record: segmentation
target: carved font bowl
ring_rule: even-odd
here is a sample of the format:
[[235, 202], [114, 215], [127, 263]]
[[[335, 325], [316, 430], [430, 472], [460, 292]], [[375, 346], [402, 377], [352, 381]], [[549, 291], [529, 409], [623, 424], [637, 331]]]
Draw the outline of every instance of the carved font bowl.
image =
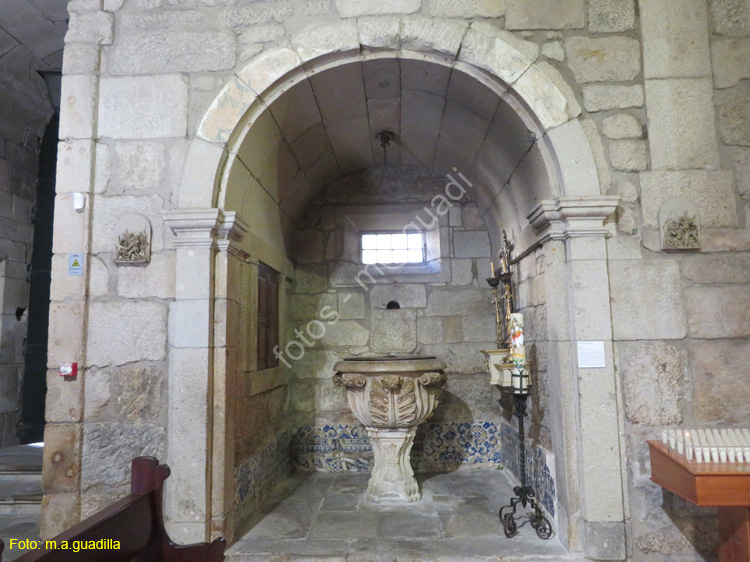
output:
[[445, 382], [445, 362], [434, 357], [414, 355], [385, 355], [387, 356], [349, 358], [335, 364], [334, 383], [347, 389], [348, 404], [356, 418], [367, 427], [396, 429], [400, 428], [415, 427], [427, 419], [434, 411], [438, 403], [438, 399]]

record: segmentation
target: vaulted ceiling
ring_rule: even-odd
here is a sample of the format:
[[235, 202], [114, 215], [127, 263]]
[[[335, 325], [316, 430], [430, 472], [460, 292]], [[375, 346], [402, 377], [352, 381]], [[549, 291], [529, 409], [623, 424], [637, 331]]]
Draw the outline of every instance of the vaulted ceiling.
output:
[[67, 0], [0, 0], [0, 96], [4, 118], [0, 120], [0, 134], [17, 142], [22, 143], [23, 127], [30, 128], [40, 135], [51, 112], [51, 107], [46, 87], [38, 71], [60, 71], [62, 67], [62, 52], [68, 17]]
[[[286, 214], [293, 220], [299, 219], [311, 197], [332, 180], [346, 174], [374, 166], [412, 165], [426, 168], [440, 175], [462, 173], [474, 184], [481, 187], [472, 194], [483, 209], [488, 208], [526, 160], [532, 161], [528, 168], [539, 168], [536, 150], [536, 140], [512, 106], [493, 90], [464, 72], [425, 61], [390, 58], [380, 58], [346, 64], [322, 71], [295, 85], [279, 97], [253, 123], [238, 152], [238, 157], [262, 187], [278, 201]], [[396, 136], [384, 153], [377, 134], [388, 130]]]

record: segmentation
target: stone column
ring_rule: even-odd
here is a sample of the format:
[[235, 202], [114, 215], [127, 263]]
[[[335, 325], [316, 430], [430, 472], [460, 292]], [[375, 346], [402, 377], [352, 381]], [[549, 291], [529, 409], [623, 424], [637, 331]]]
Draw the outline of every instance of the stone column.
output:
[[373, 502], [384, 501], [401, 501], [414, 502], [422, 498], [409, 461], [417, 426], [401, 428], [366, 428], [372, 444], [375, 461], [372, 475], [368, 484], [366, 499]]
[[[559, 398], [551, 401], [552, 415], [559, 421], [555, 434], [558, 496], [561, 505], [559, 523], [572, 551], [582, 548], [587, 556], [597, 559], [621, 560], [626, 556], [625, 519], [625, 482], [622, 461], [622, 399], [614, 369], [608, 268], [605, 237], [611, 234], [610, 227], [604, 224], [605, 219], [614, 212], [618, 201], [618, 197], [602, 196], [598, 197], [561, 197], [552, 201], [543, 201], [528, 217], [544, 244], [565, 246], [565, 259], [549, 265], [544, 273], [548, 300], [548, 337], [550, 344], [550, 369], [556, 369], [560, 377], [551, 377], [550, 394]], [[578, 368], [577, 341], [602, 341], [604, 346], [605, 367], [593, 369]]]
[[214, 344], [216, 340], [215, 318], [216, 296], [216, 257], [220, 245], [218, 240], [221, 236], [229, 243], [223, 244], [225, 253], [233, 241], [240, 240], [247, 227], [233, 214], [226, 216], [218, 209], [192, 209], [164, 212], [165, 222], [176, 236], [176, 298], [170, 307], [169, 318], [168, 445], [167, 460], [173, 473], [167, 483], [165, 510], [168, 531], [175, 542], [184, 544], [209, 539], [211, 534], [212, 486], [216, 431], [220, 434], [225, 430], [214, 426], [214, 386], [217, 364], [225, 363], [228, 354], [225, 346], [218, 350], [222, 361], [216, 361]]

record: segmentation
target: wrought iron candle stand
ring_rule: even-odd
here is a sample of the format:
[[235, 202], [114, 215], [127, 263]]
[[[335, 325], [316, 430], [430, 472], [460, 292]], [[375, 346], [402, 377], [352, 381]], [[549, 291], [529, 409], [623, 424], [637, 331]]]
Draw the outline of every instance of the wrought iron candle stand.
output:
[[[517, 534], [518, 525], [516, 515], [519, 503], [524, 509], [528, 505], [534, 512], [527, 515], [531, 526], [536, 532], [539, 538], [547, 540], [552, 536], [552, 528], [550, 523], [535, 500], [536, 495], [534, 489], [527, 484], [525, 449], [525, 441], [524, 418], [528, 416], [526, 403], [529, 392], [528, 387], [522, 390], [515, 388], [504, 389], [512, 395], [514, 406], [514, 414], [518, 419], [520, 459], [520, 475], [521, 485], [513, 488], [515, 496], [510, 500], [510, 504], [502, 507], [499, 512], [499, 517], [506, 537], [511, 538]], [[521, 371], [520, 376], [528, 376]]]
[[[516, 521], [518, 504], [525, 508], [529, 506], [534, 512], [527, 515], [531, 525], [541, 539], [549, 539], [552, 535], [552, 526], [535, 500], [535, 493], [532, 487], [527, 485], [524, 419], [527, 415], [526, 400], [530, 392], [530, 377], [525, 367], [525, 352], [523, 347], [522, 318], [519, 329], [520, 337], [518, 342], [514, 342], [515, 337], [512, 333], [514, 310], [511, 267], [513, 246], [503, 230], [503, 242], [500, 254], [500, 271], [496, 272], [492, 268], [492, 277], [487, 279], [493, 293], [493, 303], [495, 310], [498, 351], [507, 354], [499, 365], [495, 365], [493, 358], [497, 355], [492, 351], [484, 352], [490, 360], [490, 370], [493, 366], [503, 370], [502, 382], [497, 385], [513, 398], [514, 414], [518, 420], [520, 447], [520, 471], [521, 485], [513, 488], [515, 496], [510, 500], [510, 504], [501, 508], [499, 515], [506, 537], [511, 538], [517, 534], [518, 525]], [[503, 294], [499, 295], [498, 287], [502, 282]], [[510, 373], [510, 381], [506, 378], [505, 373]], [[502, 315], [500, 305], [502, 300], [503, 307]]]

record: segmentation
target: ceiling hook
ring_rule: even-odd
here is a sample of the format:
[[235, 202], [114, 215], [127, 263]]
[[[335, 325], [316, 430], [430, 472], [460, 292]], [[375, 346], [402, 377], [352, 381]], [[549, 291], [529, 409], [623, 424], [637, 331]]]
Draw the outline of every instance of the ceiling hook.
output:
[[391, 141], [395, 140], [395, 135], [392, 131], [385, 130], [378, 132], [375, 136], [380, 142], [380, 144], [383, 149], [383, 158], [384, 166], [387, 166], [387, 149], [390, 145]]

